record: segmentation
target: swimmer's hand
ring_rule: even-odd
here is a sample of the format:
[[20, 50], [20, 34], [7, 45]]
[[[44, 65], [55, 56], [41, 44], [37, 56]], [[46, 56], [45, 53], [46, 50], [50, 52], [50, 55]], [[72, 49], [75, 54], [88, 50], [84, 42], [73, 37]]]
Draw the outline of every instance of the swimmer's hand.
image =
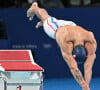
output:
[[41, 21], [39, 21], [36, 25], [35, 27], [38, 28], [41, 26], [43, 26], [43, 22]]
[[90, 89], [88, 85], [84, 87], [83, 86], [82, 90], [90, 90]]
[[31, 22], [31, 20], [32, 20], [35, 14], [30, 7], [27, 11], [27, 16]]

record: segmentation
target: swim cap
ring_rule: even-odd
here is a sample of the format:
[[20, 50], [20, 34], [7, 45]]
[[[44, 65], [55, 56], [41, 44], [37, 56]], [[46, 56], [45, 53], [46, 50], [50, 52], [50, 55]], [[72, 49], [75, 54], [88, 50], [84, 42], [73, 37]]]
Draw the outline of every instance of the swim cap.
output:
[[81, 64], [85, 62], [87, 55], [87, 54], [86, 50], [84, 46], [76, 46], [73, 50], [72, 54], [75, 59], [79, 65], [80, 64]]

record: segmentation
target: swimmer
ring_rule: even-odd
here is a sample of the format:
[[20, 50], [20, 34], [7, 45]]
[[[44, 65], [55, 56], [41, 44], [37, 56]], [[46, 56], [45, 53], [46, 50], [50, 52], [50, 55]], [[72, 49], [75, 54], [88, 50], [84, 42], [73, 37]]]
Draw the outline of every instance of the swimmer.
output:
[[[45, 31], [47, 35], [56, 40], [56, 41], [59, 46], [63, 57], [66, 63], [67, 63], [72, 74], [75, 79], [79, 84], [82, 88], [82, 90], [90, 90], [90, 89], [89, 85], [92, 77], [92, 69], [96, 56], [95, 51], [96, 53], [97, 44], [94, 36], [92, 32], [88, 31], [81, 27], [77, 25], [73, 22], [71, 21], [59, 20], [49, 15], [45, 9], [39, 7], [37, 2], [34, 2], [30, 8], [29, 8], [27, 12], [27, 18], [28, 16], [29, 20], [32, 20], [35, 14], [40, 20], [41, 21], [37, 23], [36, 28], [40, 28], [38, 27], [43, 26], [44, 30]], [[84, 77], [82, 74], [79, 68], [78, 67], [78, 62], [80, 62], [84, 64]]]

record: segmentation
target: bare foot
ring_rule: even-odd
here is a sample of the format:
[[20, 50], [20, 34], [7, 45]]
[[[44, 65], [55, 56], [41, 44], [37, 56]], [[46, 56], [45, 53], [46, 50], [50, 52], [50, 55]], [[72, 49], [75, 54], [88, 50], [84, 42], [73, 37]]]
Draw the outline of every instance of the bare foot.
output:
[[34, 10], [35, 10], [38, 5], [38, 3], [36, 2], [34, 2], [31, 7], [27, 10], [27, 18], [28, 16], [29, 20], [32, 20], [35, 14]]
[[39, 6], [38, 5], [37, 1], [36, 3], [35, 1], [32, 5], [32, 8]]

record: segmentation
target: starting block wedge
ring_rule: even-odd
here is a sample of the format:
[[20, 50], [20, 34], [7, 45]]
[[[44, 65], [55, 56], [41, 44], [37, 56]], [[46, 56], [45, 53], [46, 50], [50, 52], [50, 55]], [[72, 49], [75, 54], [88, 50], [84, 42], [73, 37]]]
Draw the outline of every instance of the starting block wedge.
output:
[[[0, 50], [0, 82], [2, 79], [3, 83], [3, 87], [2, 88], [4, 89], [0, 89], [0, 90], [29, 90], [27, 89], [31, 90], [29, 87], [31, 87], [32, 89], [33, 90], [43, 90], [43, 70], [44, 72], [43, 67], [42, 69], [39, 65], [35, 63], [32, 55], [31, 50]], [[36, 86], [38, 86], [38, 89], [34, 89], [32, 88]], [[28, 89], [27, 87], [28, 86]], [[11, 88], [12, 86], [12, 89]]]

